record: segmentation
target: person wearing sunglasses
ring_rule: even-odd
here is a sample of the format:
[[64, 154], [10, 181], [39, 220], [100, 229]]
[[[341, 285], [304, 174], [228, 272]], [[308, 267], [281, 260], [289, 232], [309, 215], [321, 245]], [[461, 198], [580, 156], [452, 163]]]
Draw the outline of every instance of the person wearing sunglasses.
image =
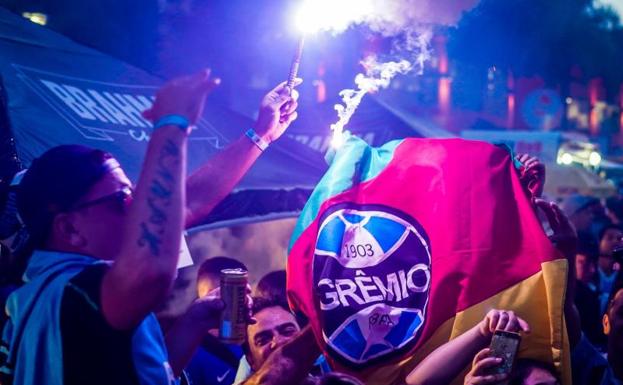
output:
[[201, 115], [206, 97], [219, 83], [207, 70], [195, 75], [171, 80], [158, 91], [153, 106], [143, 114], [154, 126], [138, 182], [134, 187], [117, 160], [103, 151], [76, 145], [64, 145], [50, 149], [33, 162], [20, 183], [17, 195], [18, 212], [29, 233], [32, 248], [24, 276], [25, 284], [10, 295], [6, 308], [9, 319], [3, 331], [0, 349], [0, 384], [29, 385], [91, 384], [178, 384], [180, 374], [205, 335], [217, 325], [223, 303], [218, 297], [210, 296], [196, 300], [163, 337], [153, 312], [166, 298], [175, 276], [183, 229], [200, 221], [228, 194], [269, 144], [280, 137], [297, 115], [297, 93], [283, 83], [271, 91], [262, 99], [258, 118], [253, 128], [211, 159], [190, 177], [186, 178], [187, 137]]

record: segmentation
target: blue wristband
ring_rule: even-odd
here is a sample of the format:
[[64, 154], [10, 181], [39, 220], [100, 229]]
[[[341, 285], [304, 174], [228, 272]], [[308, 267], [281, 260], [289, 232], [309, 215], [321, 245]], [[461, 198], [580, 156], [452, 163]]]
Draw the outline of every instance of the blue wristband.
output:
[[245, 134], [261, 151], [264, 151], [269, 145], [270, 144], [263, 139], [251, 128], [251, 129], [247, 130]]
[[171, 125], [176, 126], [183, 130], [183, 131], [187, 131], [190, 125], [189, 120], [185, 117], [181, 115], [173, 114], [165, 115], [156, 120], [153, 125], [153, 129], [155, 130], [161, 127]]

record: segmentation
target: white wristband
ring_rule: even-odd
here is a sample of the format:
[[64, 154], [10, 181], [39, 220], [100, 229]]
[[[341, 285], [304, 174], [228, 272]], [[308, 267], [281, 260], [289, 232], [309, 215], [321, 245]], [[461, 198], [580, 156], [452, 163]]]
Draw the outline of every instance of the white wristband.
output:
[[263, 139], [251, 128], [251, 129], [247, 130], [245, 134], [261, 151], [264, 151], [269, 145], [270, 144]]

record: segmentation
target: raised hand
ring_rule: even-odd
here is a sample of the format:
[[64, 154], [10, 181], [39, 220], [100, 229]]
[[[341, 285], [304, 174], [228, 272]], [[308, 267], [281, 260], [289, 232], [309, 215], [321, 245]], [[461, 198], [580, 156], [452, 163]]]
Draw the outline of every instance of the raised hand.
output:
[[[285, 131], [292, 122], [297, 118], [298, 114], [296, 110], [298, 106], [297, 102], [299, 95], [295, 89], [290, 90], [284, 81], [265, 95], [261, 101], [258, 119], [254, 128], [258, 135], [267, 142], [270, 143], [278, 139]], [[293, 86], [297, 86], [302, 83], [302, 79], [296, 79]]]
[[147, 119], [153, 122], [157, 121], [162, 116], [175, 114], [186, 117], [192, 125], [196, 124], [203, 111], [206, 97], [214, 88], [220, 84], [220, 78], [211, 78], [209, 69], [205, 69], [193, 75], [177, 78], [168, 82], [158, 90], [155, 101], [151, 108], [143, 112], [143, 116]]
[[520, 178], [524, 186], [531, 191], [533, 197], [537, 198], [542, 196], [545, 183], [546, 172], [545, 167], [538, 158], [535, 157], [528, 154], [520, 154], [515, 157], [522, 165], [520, 172]]

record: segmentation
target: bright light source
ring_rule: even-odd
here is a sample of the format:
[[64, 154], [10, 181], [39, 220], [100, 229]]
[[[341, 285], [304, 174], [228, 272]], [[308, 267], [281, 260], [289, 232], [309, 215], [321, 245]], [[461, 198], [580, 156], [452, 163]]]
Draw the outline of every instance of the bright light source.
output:
[[595, 167], [599, 166], [602, 160], [602, 158], [600, 154], [598, 152], [594, 151], [590, 153], [589, 158], [589, 164], [594, 167]]
[[28, 19], [32, 22], [41, 25], [46, 25], [47, 23], [47, 15], [42, 13], [32, 12], [24, 12], [23, 11], [22, 16]]
[[313, 33], [319, 30], [321, 24], [322, 16], [320, 8], [313, 6], [312, 2], [309, 1], [304, 3], [302, 7], [298, 11], [294, 19], [295, 25], [298, 30], [304, 34], [308, 34]]
[[566, 165], [571, 165], [573, 162], [573, 156], [569, 153], [563, 153], [560, 158], [559, 161], [559, 163]]
[[571, 104], [573, 103], [573, 99], [571, 97], [567, 97], [566, 100], [566, 104]]
[[323, 30], [328, 30], [336, 32], [342, 31], [346, 29], [352, 24], [364, 21], [365, 16], [372, 13], [372, 0], [306, 0], [299, 10], [295, 18], [296, 27], [304, 33], [311, 33]]
[[340, 131], [335, 130], [334, 132], [333, 130], [333, 134], [331, 142], [331, 146], [335, 149], [337, 149], [341, 147], [344, 143], [344, 133]]

